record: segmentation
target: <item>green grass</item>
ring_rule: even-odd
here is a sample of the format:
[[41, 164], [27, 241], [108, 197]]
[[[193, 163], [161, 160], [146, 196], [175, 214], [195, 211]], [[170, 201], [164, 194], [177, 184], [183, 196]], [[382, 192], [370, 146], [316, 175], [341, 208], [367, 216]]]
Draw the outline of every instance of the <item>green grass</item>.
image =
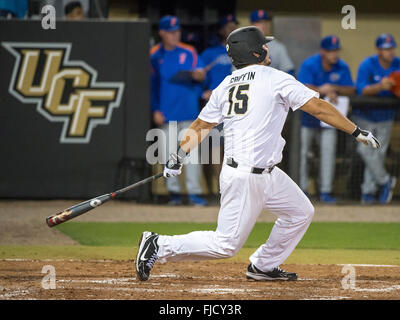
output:
[[[400, 250], [400, 223], [345, 223], [317, 222], [311, 224], [307, 232], [299, 244], [297, 248], [318, 249], [351, 249]], [[126, 223], [82, 222], [70, 222], [58, 226], [57, 229], [69, 236], [82, 245], [91, 246], [129, 246], [136, 245], [139, 237], [142, 231], [148, 230], [167, 235], [182, 234], [198, 230], [215, 230], [216, 224], [190, 223]], [[243, 248], [255, 248], [265, 242], [272, 228], [273, 223], [257, 223]]]
[[[137, 251], [137, 246], [128, 247], [114, 246], [40, 246], [4, 245], [0, 247], [0, 259], [26, 259], [41, 260], [48, 259], [55, 260], [59, 259], [64, 260], [72, 259], [83, 260], [130, 260], [134, 259]], [[356, 250], [344, 249], [296, 249], [285, 262], [287, 264], [377, 264], [400, 265], [400, 250], [366, 250], [360, 249]], [[239, 253], [232, 258], [219, 260], [210, 260], [209, 262], [215, 263], [228, 262], [248, 263], [249, 256], [254, 252], [255, 248], [243, 248]]]
[[[216, 224], [192, 223], [121, 223], [69, 222], [55, 227], [78, 242], [81, 245], [69, 246], [38, 246], [6, 245], [0, 246], [0, 259], [65, 259], [98, 260], [104, 259], [119, 260], [130, 260], [135, 258], [139, 236], [145, 229], [167, 235], [182, 234], [197, 230], [215, 230]], [[305, 236], [285, 263], [302, 264], [389, 264], [400, 265], [400, 223], [343, 223], [318, 222], [312, 223]], [[248, 258], [260, 244], [265, 242], [272, 228], [273, 223], [257, 223], [244, 247], [234, 258], [219, 260], [210, 260], [217, 263], [230, 261], [244, 263], [248, 263]]]
[[0, 248], [0, 259], [26, 259], [39, 260], [50, 259], [55, 260], [59, 259], [63, 260], [67, 259], [86, 260], [127, 260], [132, 259], [136, 253], [137, 247], [100, 246], [102, 247], [94, 246], [83, 246], [79, 245], [71, 246], [58, 246], [44, 245], [40, 246], [34, 245], [2, 245]]

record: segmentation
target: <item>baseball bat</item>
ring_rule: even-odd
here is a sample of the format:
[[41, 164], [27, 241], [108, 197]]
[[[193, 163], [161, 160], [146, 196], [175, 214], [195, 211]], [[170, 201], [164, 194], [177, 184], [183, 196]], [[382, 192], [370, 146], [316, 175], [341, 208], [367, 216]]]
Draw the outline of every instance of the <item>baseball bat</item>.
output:
[[74, 218], [102, 205], [110, 200], [113, 200], [120, 195], [137, 187], [157, 179], [163, 176], [163, 173], [159, 173], [135, 183], [111, 193], [108, 193], [77, 204], [60, 212], [50, 216], [46, 218], [46, 222], [49, 227], [52, 227]]

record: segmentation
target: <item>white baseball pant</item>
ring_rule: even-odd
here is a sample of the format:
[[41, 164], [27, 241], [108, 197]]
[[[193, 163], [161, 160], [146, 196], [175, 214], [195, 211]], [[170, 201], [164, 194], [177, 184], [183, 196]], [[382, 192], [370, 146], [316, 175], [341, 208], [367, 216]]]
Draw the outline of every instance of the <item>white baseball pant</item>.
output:
[[274, 226], [266, 243], [262, 245], [251, 255], [250, 260], [257, 268], [263, 271], [268, 271], [282, 264], [292, 252], [305, 233], [311, 222], [314, 212], [314, 207], [306, 196], [290, 177], [276, 166], [271, 173], [255, 174], [241, 170], [241, 166], [234, 168], [224, 164], [220, 176], [221, 204], [216, 231], [197, 231], [182, 235], [168, 236], [160, 235], [158, 241], [159, 249], [158, 254], [159, 258], [166, 261], [216, 259], [232, 257], [242, 248], [255, 224], [258, 217], [263, 208], [277, 216]]

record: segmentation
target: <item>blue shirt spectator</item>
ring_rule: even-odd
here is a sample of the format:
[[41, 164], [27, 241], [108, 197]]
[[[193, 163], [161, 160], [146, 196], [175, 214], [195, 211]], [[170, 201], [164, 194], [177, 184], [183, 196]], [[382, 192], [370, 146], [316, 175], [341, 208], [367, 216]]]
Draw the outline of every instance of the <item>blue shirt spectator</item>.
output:
[[[193, 120], [197, 117], [199, 111], [199, 100], [200, 96], [199, 83], [193, 77], [193, 71], [203, 68], [203, 64], [196, 51], [192, 46], [180, 42], [180, 29], [179, 22], [176, 17], [168, 16], [160, 21], [160, 30], [166, 32], [163, 37], [174, 37], [177, 43], [169, 44], [168, 49], [163, 41], [155, 46], [151, 49], [151, 109], [153, 113], [157, 111], [161, 112], [165, 118], [163, 122]], [[179, 31], [179, 34], [174, 35], [174, 31]]]
[[[382, 204], [386, 204], [390, 202], [392, 198], [394, 188], [396, 184], [396, 177], [391, 175], [385, 167], [386, 154], [389, 147], [392, 128], [396, 109], [382, 106], [373, 108], [353, 108], [353, 121], [360, 126], [374, 133], [376, 137], [381, 143], [380, 148], [373, 152], [366, 146], [362, 144], [357, 145], [357, 150], [364, 163], [364, 171], [363, 182], [361, 186], [361, 201], [366, 204], [373, 203], [377, 201]], [[395, 85], [395, 81], [389, 76], [391, 72], [400, 70], [400, 61], [396, 54], [396, 42], [392, 35], [385, 33], [378, 35], [375, 45], [377, 54], [366, 58], [360, 65], [357, 78], [357, 93], [367, 96], [384, 97], [392, 96], [390, 89]]]
[[226, 48], [224, 44], [218, 44], [218, 45], [208, 48], [201, 54], [201, 58], [205, 65], [207, 70], [209, 70], [207, 73], [206, 79], [204, 84], [207, 89], [212, 90], [216, 88], [224, 79], [227, 76], [231, 74], [232, 70], [232, 63], [227, 53]]
[[[310, 88], [319, 92], [321, 98], [325, 98], [334, 104], [338, 101], [338, 96], [346, 96], [353, 95], [355, 91], [349, 68], [345, 62], [339, 58], [341, 48], [339, 38], [333, 35], [330, 35], [323, 38], [320, 45], [320, 53], [314, 55], [306, 59], [301, 66], [298, 75], [298, 80]], [[300, 186], [303, 191], [307, 192], [308, 188], [308, 169], [309, 151], [315, 139], [319, 142], [320, 155], [319, 196], [321, 202], [331, 204], [337, 203], [337, 200], [333, 195], [333, 184], [335, 173], [337, 134], [336, 129], [325, 127], [321, 128], [321, 121], [305, 112], [302, 112], [302, 126], [300, 132], [300, 140], [301, 144], [300, 157]]]
[[226, 47], [226, 39], [230, 33], [237, 28], [238, 23], [234, 15], [230, 14], [231, 15], [224, 16], [220, 18], [218, 26], [218, 36], [221, 41], [217, 44], [204, 50], [201, 57], [205, 65], [205, 69], [207, 73], [203, 86], [204, 91], [203, 96], [205, 100], [209, 99], [212, 90], [216, 88], [224, 79], [227, 76], [231, 74], [233, 66], [231, 60], [227, 54]]
[[[394, 57], [389, 67], [385, 69], [381, 66], [377, 53], [375, 55], [368, 57], [361, 62], [358, 72], [356, 85], [358, 94], [362, 94], [365, 87], [372, 85], [381, 83], [382, 79], [390, 75], [394, 71], [400, 70], [400, 61], [399, 57]], [[370, 121], [378, 122], [382, 121], [393, 120], [396, 110], [392, 108], [368, 108], [364, 109], [360, 108], [354, 108], [353, 114]], [[379, 90], [376, 95], [379, 96], [393, 96], [393, 93], [389, 90]]]
[[[324, 69], [322, 59], [321, 52], [306, 59], [302, 64], [298, 73], [298, 80], [304, 84], [317, 89], [322, 86], [328, 84], [336, 86], [347, 86], [352, 87], [354, 85], [349, 67], [342, 59], [338, 58], [335, 63], [331, 64], [330, 70]], [[326, 36], [321, 43], [321, 50], [329, 51], [340, 50], [339, 39], [332, 36]], [[306, 112], [302, 112], [302, 126], [313, 128], [320, 128], [320, 121]], [[320, 92], [323, 97], [324, 93]], [[335, 41], [335, 45], [331, 43]]]
[[28, 0], [0, 0], [0, 16], [7, 16], [7, 13], [11, 13], [14, 17], [19, 18], [21, 19], [25, 17], [27, 12], [28, 6]]
[[[158, 155], [161, 163], [165, 164], [169, 158], [170, 153], [177, 152], [177, 146], [173, 142], [178, 142], [180, 138], [178, 134], [188, 129], [193, 120], [197, 118], [199, 111], [199, 103], [201, 91], [200, 83], [205, 79], [205, 72], [201, 61], [194, 47], [181, 42], [181, 31], [178, 17], [173, 16], [163, 16], [159, 23], [159, 34], [162, 41], [151, 49], [151, 109], [154, 123], [162, 130], [163, 134], [159, 136], [159, 142]], [[188, 163], [185, 167], [186, 188], [190, 204], [202, 206], [206, 205], [207, 201], [201, 197], [202, 189], [200, 182], [202, 165], [198, 165], [198, 154], [191, 152], [190, 157], [195, 163]], [[181, 188], [178, 177], [169, 177], [165, 182], [170, 198], [170, 205], [182, 205]]]

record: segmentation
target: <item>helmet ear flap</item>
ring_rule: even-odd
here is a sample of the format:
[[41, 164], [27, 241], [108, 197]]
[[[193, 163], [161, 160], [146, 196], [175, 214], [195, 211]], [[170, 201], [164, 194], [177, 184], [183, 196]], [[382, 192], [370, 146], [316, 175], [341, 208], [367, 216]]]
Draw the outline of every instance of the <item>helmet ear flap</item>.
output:
[[262, 53], [259, 58], [259, 63], [263, 62], [266, 58], [267, 55], [267, 51], [263, 49], [262, 48]]
[[253, 51], [253, 54], [256, 58], [258, 63], [260, 63], [264, 61], [267, 55], [267, 51], [262, 48], [262, 46], [260, 50], [257, 50]]

